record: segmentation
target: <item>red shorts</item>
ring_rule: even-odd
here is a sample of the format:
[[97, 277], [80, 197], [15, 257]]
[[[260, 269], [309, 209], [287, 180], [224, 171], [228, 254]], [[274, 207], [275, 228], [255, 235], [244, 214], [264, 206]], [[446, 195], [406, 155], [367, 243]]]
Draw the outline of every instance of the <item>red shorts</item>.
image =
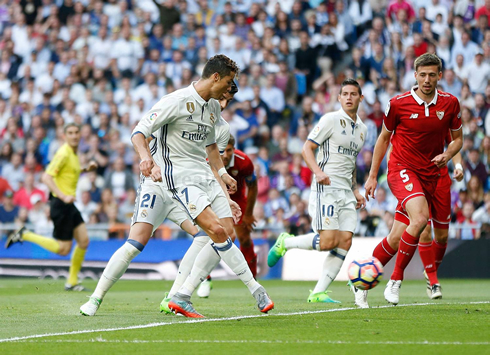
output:
[[[441, 229], [448, 229], [451, 218], [451, 198], [450, 189], [452, 182], [448, 174], [444, 174], [438, 179], [435, 191], [428, 200], [429, 206], [430, 218], [432, 221], [434, 228]], [[410, 220], [407, 211], [398, 202], [394, 219], [409, 226]]]
[[412, 171], [401, 166], [395, 166], [395, 168], [390, 166], [387, 178], [389, 187], [393, 194], [397, 199], [402, 208], [405, 209], [406, 203], [411, 199], [418, 196], [424, 196], [430, 205], [431, 197], [435, 192], [438, 180], [421, 180], [417, 174]]

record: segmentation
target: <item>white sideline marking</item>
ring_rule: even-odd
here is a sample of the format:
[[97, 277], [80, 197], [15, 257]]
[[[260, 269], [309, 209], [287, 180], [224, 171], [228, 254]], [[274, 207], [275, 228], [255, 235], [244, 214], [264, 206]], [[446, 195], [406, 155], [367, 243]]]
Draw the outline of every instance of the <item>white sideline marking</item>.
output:
[[[348, 307], [346, 308], [342, 308], [326, 309], [314, 311], [306, 311], [286, 313], [281, 313], [266, 315], [264, 314], [239, 316], [223, 318], [209, 318], [191, 319], [180, 322], [162, 322], [116, 328], [96, 329], [65, 332], [40, 334], [0, 339], [0, 343], [5, 342], [23, 341], [24, 340], [56, 336], [71, 335], [104, 332], [108, 332], [124, 330], [140, 329], [179, 324], [186, 324], [212, 322], [218, 322], [243, 319], [266, 317], [285, 316], [302, 315], [341, 312], [359, 309], [356, 307]], [[490, 301], [480, 301], [478, 302], [434, 303], [424, 303], [404, 304], [396, 306], [397, 308], [404, 307], [413, 307], [435, 305], [465, 305], [488, 304], [490, 303]], [[379, 309], [395, 307], [391, 305], [386, 306], [373, 307]], [[460, 343], [470, 345], [472, 343]], [[482, 343], [481, 345], [486, 345]]]
[[456, 342], [410, 341], [349, 341], [321, 340], [317, 341], [309, 340], [257, 340], [259, 339], [251, 340], [197, 340], [199, 339], [189, 340], [168, 339], [162, 340], [109, 340], [101, 338], [95, 338], [97, 339], [81, 340], [70, 339], [50, 340], [33, 340], [17, 341], [17, 342], [40, 343], [121, 343], [128, 344], [151, 343], [209, 343], [232, 344], [248, 344], [252, 343], [263, 344], [344, 344], [367, 345], [490, 345], [490, 342]]

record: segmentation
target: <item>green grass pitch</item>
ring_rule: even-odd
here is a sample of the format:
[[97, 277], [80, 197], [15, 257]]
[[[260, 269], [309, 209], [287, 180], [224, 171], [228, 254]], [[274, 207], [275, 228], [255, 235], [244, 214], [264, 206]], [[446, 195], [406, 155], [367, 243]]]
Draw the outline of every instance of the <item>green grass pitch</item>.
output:
[[[269, 315], [262, 315], [256, 310], [253, 298], [239, 281], [214, 281], [214, 288], [209, 299], [192, 298], [196, 309], [208, 318], [199, 321], [159, 313], [159, 304], [164, 294], [170, 287], [170, 282], [154, 281], [120, 281], [110, 291], [95, 317], [79, 316], [79, 308], [87, 299], [88, 293], [64, 292], [62, 281], [26, 279], [1, 279], [0, 284], [0, 354], [162, 354], [169, 353], [192, 354], [196, 353], [229, 354], [324, 354], [331, 351], [335, 354], [490, 354], [490, 280], [442, 280], [444, 299], [435, 301], [429, 300], [426, 294], [424, 281], [404, 281], [401, 290], [401, 304], [395, 307], [388, 306], [383, 297], [385, 282], [370, 292], [369, 301], [371, 308], [366, 310], [353, 308], [353, 297], [343, 281], [332, 284], [332, 298], [342, 301], [342, 305], [306, 303], [308, 292], [315, 284], [310, 282], [263, 281], [264, 285], [277, 306]], [[94, 288], [96, 282], [86, 282], [86, 286]]]

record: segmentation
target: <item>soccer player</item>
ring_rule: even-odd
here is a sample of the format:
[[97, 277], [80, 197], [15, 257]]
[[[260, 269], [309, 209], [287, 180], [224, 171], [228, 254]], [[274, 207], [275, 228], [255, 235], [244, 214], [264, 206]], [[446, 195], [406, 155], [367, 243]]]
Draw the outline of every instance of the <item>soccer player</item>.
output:
[[[252, 230], [255, 221], [253, 213], [257, 195], [257, 183], [253, 163], [245, 153], [235, 148], [235, 138], [230, 135], [229, 141], [223, 154], [222, 159], [228, 173], [237, 180], [237, 191], [229, 197], [238, 204], [242, 213], [240, 220], [235, 225], [235, 231], [240, 243], [240, 249], [243, 254], [252, 273], [255, 279], [257, 271], [257, 256], [254, 250], [254, 245], [250, 234]], [[210, 276], [202, 282], [197, 292], [198, 297], [209, 297], [212, 286]]]
[[[444, 256], [447, 245], [449, 223], [451, 214], [450, 195], [451, 180], [447, 173], [447, 169], [440, 169], [444, 171], [439, 179], [432, 201], [438, 201], [438, 216], [431, 216], [431, 219], [422, 233], [419, 242], [419, 251], [424, 267], [424, 273], [427, 283], [427, 293], [430, 299], [442, 298], [442, 291], [436, 278], [429, 279], [429, 274], [435, 272], [436, 274]], [[389, 235], [382, 240], [376, 247], [373, 252], [373, 256], [377, 258], [384, 266], [395, 256], [401, 238], [410, 222], [407, 212], [398, 205], [395, 214], [395, 220]], [[351, 290], [355, 296], [355, 304], [361, 308], [369, 308], [367, 300], [367, 290], [361, 290], [349, 283]], [[455, 169], [453, 173], [453, 178], [458, 181], [462, 180], [464, 176], [461, 163], [462, 158], [459, 152], [454, 157]], [[432, 224], [434, 229], [434, 240], [432, 240]]]
[[[367, 128], [357, 114], [359, 105], [363, 99], [361, 87], [356, 80], [348, 79], [341, 84], [341, 89], [338, 98], [342, 108], [338, 111], [324, 115], [308, 137], [303, 148], [303, 157], [315, 176], [311, 186], [309, 213], [312, 219], [312, 227], [315, 233], [294, 237], [286, 233], [281, 233], [268, 255], [268, 265], [273, 267], [288, 250], [296, 248], [308, 250], [331, 251], [327, 254], [323, 267], [320, 279], [308, 298], [308, 302], [341, 303], [330, 298], [327, 293], [327, 289], [339, 272], [347, 253], [351, 246], [353, 233], [357, 222], [357, 209], [365, 206], [365, 199], [358, 191], [355, 177], [356, 159], [363, 146], [366, 138]], [[320, 146], [316, 159], [313, 152]]]
[[[384, 293], [385, 299], [392, 304], [399, 304], [399, 291], [403, 277], [404, 270], [410, 261], [417, 247], [421, 233], [426, 228], [430, 215], [437, 215], [438, 206], [432, 201], [442, 169], [462, 147], [462, 136], [460, 116], [460, 106], [457, 98], [447, 93], [440, 92], [435, 88], [442, 76], [440, 59], [435, 55], [427, 53], [415, 59], [415, 78], [418, 84], [410, 91], [392, 98], [386, 107], [383, 127], [375, 146], [371, 170], [365, 185], [367, 199], [374, 197], [379, 167], [391, 140], [392, 148], [388, 165], [388, 183], [392, 192], [398, 200], [401, 207], [407, 211], [410, 222], [407, 228], [402, 234], [393, 273]], [[451, 130], [453, 140], [444, 152], [444, 143], [448, 130]]]
[[[189, 275], [197, 256], [201, 250], [211, 239], [204, 233], [200, 233], [194, 236], [193, 242], [187, 251], [180, 263], [176, 278], [169, 292], [165, 294], [164, 298], [160, 304], [160, 312], [171, 313], [168, 304], [175, 293], [177, 293]], [[230, 128], [228, 123], [221, 117], [215, 125], [216, 141], [220, 154], [224, 153], [230, 137]], [[219, 101], [222, 112], [228, 106], [233, 99], [234, 95], [239, 91], [235, 83], [233, 83], [229, 91], [225, 93]], [[201, 285], [205, 284], [203, 290], [207, 291], [208, 296], [212, 286], [209, 276]], [[234, 202], [230, 200], [230, 205], [239, 210], [240, 207]], [[226, 196], [229, 197], [226, 186], [222, 188]], [[221, 181], [216, 171], [212, 169], [218, 181]], [[234, 213], [234, 219], [237, 220], [241, 217]], [[234, 231], [229, 231], [233, 234], [231, 239], [235, 239]], [[218, 264], [220, 259], [216, 261]], [[209, 270], [210, 272], [214, 267]]]
[[[206, 268], [207, 263], [216, 263], [212, 259], [217, 253], [244, 283], [255, 298], [260, 312], [267, 312], [275, 306], [264, 289], [254, 278], [241, 252], [232, 242], [229, 231], [233, 229], [232, 213], [227, 199], [211, 170], [210, 165], [217, 171], [222, 180], [232, 191], [236, 191], [236, 182], [226, 171], [217, 148], [215, 134], [215, 124], [220, 116], [220, 106], [217, 100], [231, 87], [233, 80], [239, 69], [232, 60], [223, 55], [216, 55], [207, 61], [201, 79], [188, 87], [177, 91], [162, 98], [135, 127], [132, 138], [133, 144], [141, 159], [141, 168], [143, 176], [150, 176], [155, 163], [150, 154], [147, 139], [153, 132], [160, 130], [162, 135], [163, 155], [162, 175], [168, 188], [167, 192], [202, 230], [212, 239], [213, 243], [205, 246], [198, 255], [190, 274], [185, 283], [169, 302], [169, 309], [188, 317], [204, 317], [193, 308], [190, 298], [192, 291], [189, 286], [189, 282], [197, 282], [196, 287], [202, 280], [193, 280], [193, 275], [199, 274], [199, 268]], [[206, 158], [210, 161], [208, 166]]]
[[85, 287], [78, 282], [78, 274], [81, 269], [89, 242], [86, 226], [80, 213], [74, 204], [76, 193], [76, 189], [80, 173], [95, 170], [98, 165], [92, 161], [82, 170], [77, 152], [81, 136], [79, 126], [73, 122], [64, 126], [65, 143], [58, 149], [43, 175], [42, 180], [48, 187], [51, 193], [50, 200], [50, 216], [54, 225], [53, 238], [42, 236], [27, 230], [24, 226], [17, 231], [9, 235], [5, 247], [9, 248], [13, 243], [27, 241], [36, 244], [47, 250], [62, 256], [68, 255], [72, 249], [73, 239], [77, 242], [72, 254], [68, 280], [65, 285], [65, 291], [88, 291]]

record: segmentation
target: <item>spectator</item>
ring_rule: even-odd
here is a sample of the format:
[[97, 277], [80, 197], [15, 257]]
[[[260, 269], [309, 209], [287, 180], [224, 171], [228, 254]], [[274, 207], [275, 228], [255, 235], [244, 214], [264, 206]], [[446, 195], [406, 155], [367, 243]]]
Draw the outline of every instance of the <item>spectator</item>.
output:
[[14, 193], [10, 190], [6, 190], [2, 195], [3, 197], [2, 204], [0, 204], [0, 223], [14, 223], [19, 213], [19, 206], [13, 203], [13, 199]]
[[34, 184], [35, 184], [34, 175], [30, 173], [25, 175], [25, 180], [22, 187], [14, 194], [14, 202], [17, 206], [26, 208], [28, 210], [32, 209], [33, 205], [38, 202], [38, 198], [33, 198], [33, 196], [38, 196], [40, 200], [39, 201], [45, 202], [47, 201], [45, 193], [41, 190], [35, 187]]

